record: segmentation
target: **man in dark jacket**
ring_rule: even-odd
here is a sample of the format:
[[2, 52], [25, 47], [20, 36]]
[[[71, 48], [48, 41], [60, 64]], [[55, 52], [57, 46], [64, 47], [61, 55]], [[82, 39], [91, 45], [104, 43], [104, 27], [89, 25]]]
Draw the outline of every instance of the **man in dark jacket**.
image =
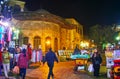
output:
[[49, 68], [48, 79], [50, 79], [50, 76], [52, 76], [52, 79], [54, 79], [53, 69], [54, 65], [54, 61], [58, 62], [58, 60], [55, 54], [52, 50], [51, 47], [47, 53], [46, 52], [44, 63], [43, 61], [43, 65], [46, 61]]

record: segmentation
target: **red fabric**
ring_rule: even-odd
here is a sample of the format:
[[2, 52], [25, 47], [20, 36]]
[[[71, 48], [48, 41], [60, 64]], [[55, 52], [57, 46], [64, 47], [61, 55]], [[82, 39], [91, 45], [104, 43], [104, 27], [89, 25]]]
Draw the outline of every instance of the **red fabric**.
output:
[[120, 63], [120, 60], [114, 60], [114, 63]]
[[118, 67], [120, 67], [120, 65], [114, 65], [113, 68]]
[[115, 79], [120, 79], [120, 76], [116, 76], [116, 77], [113, 78]]
[[0, 62], [2, 62], [2, 52], [0, 50]]
[[32, 50], [29, 46], [27, 49], [27, 52], [29, 60], [31, 59], [32, 51]]

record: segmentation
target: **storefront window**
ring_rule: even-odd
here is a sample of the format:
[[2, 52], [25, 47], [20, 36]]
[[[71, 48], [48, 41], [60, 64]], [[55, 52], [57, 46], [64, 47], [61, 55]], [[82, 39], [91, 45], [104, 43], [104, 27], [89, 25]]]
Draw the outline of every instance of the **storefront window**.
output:
[[27, 45], [29, 40], [29, 38], [28, 37], [24, 37], [23, 40], [23, 44]]
[[35, 36], [37, 37], [34, 37], [34, 47], [35, 49], [39, 49], [39, 45], [41, 45], [41, 38], [39, 36]]

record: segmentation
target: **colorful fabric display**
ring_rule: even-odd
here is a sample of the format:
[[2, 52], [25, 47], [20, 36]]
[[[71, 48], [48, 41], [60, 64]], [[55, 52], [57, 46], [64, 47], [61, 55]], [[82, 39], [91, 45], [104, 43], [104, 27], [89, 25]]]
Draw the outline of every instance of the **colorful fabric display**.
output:
[[2, 40], [4, 31], [4, 27], [0, 26], [0, 40]]
[[36, 51], [34, 49], [32, 53], [32, 57], [31, 61], [35, 63], [36, 61]]

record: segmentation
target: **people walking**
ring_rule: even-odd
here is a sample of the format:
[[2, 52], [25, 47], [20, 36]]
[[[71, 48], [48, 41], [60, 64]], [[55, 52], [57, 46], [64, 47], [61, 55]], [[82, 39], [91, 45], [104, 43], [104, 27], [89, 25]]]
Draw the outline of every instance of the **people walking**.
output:
[[6, 79], [8, 79], [8, 74], [10, 70], [10, 55], [8, 51], [7, 51], [4, 47], [2, 56], [3, 60], [2, 58], [3, 62], [3, 66], [4, 72]]
[[28, 60], [28, 67], [29, 67], [31, 62], [32, 52], [31, 44], [29, 44], [28, 43], [27, 48]]
[[52, 76], [52, 79], [54, 79], [53, 69], [54, 65], [54, 61], [58, 62], [58, 60], [55, 54], [52, 50], [51, 47], [47, 53], [46, 52], [44, 63], [43, 61], [43, 65], [46, 61], [49, 68], [48, 78], [46, 79], [50, 79], [50, 76]]
[[12, 70], [14, 68], [15, 64], [14, 59], [15, 61], [15, 58], [16, 48], [8, 47], [8, 52], [9, 52], [11, 57], [10, 60], [10, 70]]
[[94, 51], [93, 57], [92, 55], [92, 60], [94, 71], [94, 76], [97, 77], [99, 76], [99, 72], [101, 63], [102, 63], [102, 59], [100, 55], [97, 50], [96, 48]]
[[20, 54], [20, 56], [19, 56], [17, 65], [20, 69], [20, 77], [23, 79], [25, 79], [26, 74], [26, 70], [28, 66], [28, 57], [26, 53], [27, 52], [26, 49], [22, 49], [22, 52]]
[[27, 48], [27, 52], [29, 60], [31, 60], [32, 51], [31, 44], [28, 44]]
[[14, 56], [14, 66], [16, 66], [18, 61], [19, 56], [21, 52], [21, 50], [18, 46], [18, 48], [16, 48], [16, 52]]

